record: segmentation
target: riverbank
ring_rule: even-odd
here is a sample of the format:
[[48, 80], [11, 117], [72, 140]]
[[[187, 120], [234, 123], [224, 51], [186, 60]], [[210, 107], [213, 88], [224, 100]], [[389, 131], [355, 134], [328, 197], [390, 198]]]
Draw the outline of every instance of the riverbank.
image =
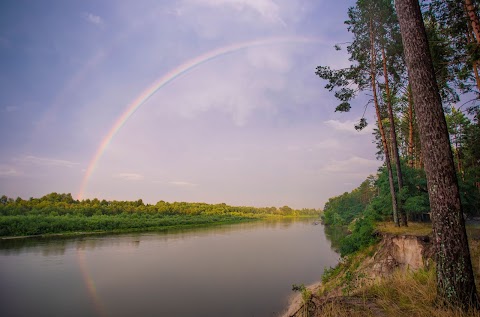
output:
[[230, 221], [219, 221], [211, 223], [206, 223], [184, 224], [165, 226], [138, 228], [130, 228], [113, 230], [107, 231], [108, 230], [90, 231], [67, 232], [57, 233], [49, 233], [34, 235], [12, 236], [8, 236], [0, 237], [0, 241], [3, 240], [27, 239], [38, 238], [68, 238], [93, 235], [106, 235], [117, 234], [151, 232], [159, 232], [183, 230], [198, 228], [205, 228], [224, 225], [235, 224], [257, 221], [261, 221], [263, 218], [246, 218], [244, 219], [238, 219]]
[[[436, 286], [435, 269], [433, 261], [433, 247], [431, 241], [431, 224], [413, 224], [406, 228], [399, 229], [389, 224], [382, 223], [376, 226], [377, 233], [381, 236], [380, 242], [342, 259], [341, 263], [334, 268], [325, 271], [322, 277], [322, 281], [308, 287], [304, 294], [312, 294], [306, 299], [299, 293], [291, 300], [290, 305], [282, 317], [325, 316], [430, 316], [480, 316], [480, 312], [476, 311], [467, 314], [442, 308], [436, 305]], [[473, 267], [478, 289], [480, 278], [480, 224], [471, 222], [467, 227]]]
[[99, 233], [134, 232], [149, 231], [154, 231], [201, 226], [205, 226], [218, 224], [237, 223], [259, 219], [260, 217], [241, 215], [174, 215], [152, 214], [121, 214], [117, 215], [95, 215], [91, 216], [81, 215], [32, 215], [0, 216], [0, 236], [7, 237], [21, 236], [25, 237], [53, 235], [81, 235]]
[[[170, 219], [163, 219], [164, 225], [156, 226], [148, 226], [149, 222], [135, 221], [136, 227], [131, 226], [129, 219], [125, 219], [124, 223], [120, 222], [115, 225], [125, 227], [121, 228], [115, 228], [108, 230], [93, 230], [87, 231], [85, 230], [57, 232], [50, 232], [35, 234], [14, 235], [0, 236], [0, 241], [4, 240], [36, 238], [71, 237], [91, 235], [119, 234], [128, 233], [151, 232], [160, 232], [201, 228], [258, 221], [274, 221], [304, 219], [317, 219], [314, 217], [303, 216], [298, 217], [284, 216], [237, 216], [233, 217], [229, 215], [212, 217], [198, 216], [163, 216]], [[37, 219], [28, 219], [27, 223], [41, 226], [42, 221], [45, 227], [37, 227], [33, 230], [40, 232], [65, 227], [54, 223], [59, 220], [46, 217], [38, 216]], [[19, 227], [19, 222], [17, 218], [15, 223], [9, 222], [7, 217], [0, 217], [0, 223], [2, 226], [14, 226]], [[77, 221], [71, 217], [65, 221], [71, 222], [68, 225], [74, 226]], [[109, 219], [104, 219], [104, 221], [117, 221], [112, 215]], [[91, 219], [94, 224], [99, 220]], [[170, 222], [178, 222], [174, 224], [167, 224]], [[40, 220], [40, 225], [36, 220]], [[23, 225], [24, 229], [27, 226]], [[104, 226], [104, 224], [99, 225]]]
[[175, 228], [185, 228], [218, 224], [237, 223], [259, 219], [310, 217], [319, 217], [320, 210], [308, 209], [295, 210], [287, 206], [279, 207], [267, 207], [231, 206], [224, 204], [216, 204], [160, 201], [155, 204], [144, 204], [142, 200], [132, 201], [110, 201], [94, 199], [74, 200], [70, 194], [62, 194], [52, 193], [39, 198], [32, 198], [25, 200], [20, 198], [14, 199], [2, 196], [0, 202], [0, 237], [10, 237], [21, 236], [25, 237], [58, 234], [65, 235], [79, 235], [95, 233], [136, 232], [167, 230]]

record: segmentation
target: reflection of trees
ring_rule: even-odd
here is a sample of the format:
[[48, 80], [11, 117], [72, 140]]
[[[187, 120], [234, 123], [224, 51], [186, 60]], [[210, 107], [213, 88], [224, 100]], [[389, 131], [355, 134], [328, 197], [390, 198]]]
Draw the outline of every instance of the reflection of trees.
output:
[[26, 252], [38, 252], [45, 256], [54, 255], [63, 255], [66, 249], [87, 250], [92, 250], [104, 247], [127, 247], [138, 248], [143, 241], [153, 240], [166, 242], [187, 239], [193, 237], [197, 238], [214, 235], [225, 235], [232, 231], [243, 230], [260, 226], [264, 226], [267, 222], [253, 222], [231, 225], [222, 225], [211, 227], [203, 227], [183, 229], [170, 229], [159, 232], [139, 233], [98, 233], [81, 236], [62, 236], [60, 235], [48, 237], [22, 238], [6, 239], [0, 239], [0, 255], [17, 255]]
[[57, 237], [55, 238], [43, 238], [39, 237], [34, 239], [28, 238], [10, 239], [0, 240], [0, 255], [17, 255], [23, 253], [28, 250], [30, 252], [36, 252], [40, 253], [45, 256], [58, 255], [63, 255], [71, 243], [71, 239]]
[[[290, 227], [297, 221], [300, 221], [295, 219], [289, 218], [291, 219], [285, 219], [281, 222], [282, 226], [282, 228], [286, 229]], [[311, 220], [306, 220], [309, 221]]]
[[289, 228], [294, 223], [299, 221], [298, 219], [292, 218], [274, 218], [272, 219], [268, 219], [265, 221], [263, 223], [265, 227], [274, 229], [280, 226], [284, 229]]
[[48, 247], [44, 248], [42, 248], [42, 255], [45, 256], [55, 256], [64, 255], [66, 249], [64, 244], [54, 244], [52, 245], [48, 245]]
[[338, 252], [340, 247], [340, 243], [343, 238], [348, 234], [347, 228], [343, 226], [324, 226], [324, 229], [327, 240], [329, 240], [331, 244], [331, 248]]
[[296, 222], [311, 222], [311, 219], [285, 218], [283, 219], [270, 219], [263, 221], [258, 221], [235, 224], [230, 224], [214, 226], [192, 228], [172, 229], [166, 230], [159, 232], [137, 233], [98, 233], [79, 236], [60, 235], [48, 237], [23, 238], [7, 239], [0, 239], [0, 255], [17, 255], [26, 252], [38, 253], [46, 256], [63, 255], [65, 251], [70, 249], [79, 250], [93, 250], [99, 248], [109, 247], [124, 248], [138, 248], [141, 243], [153, 240], [166, 242], [220, 235], [227, 235], [232, 232], [236, 231], [255, 230], [262, 228], [275, 229], [279, 228], [286, 229], [292, 226]]

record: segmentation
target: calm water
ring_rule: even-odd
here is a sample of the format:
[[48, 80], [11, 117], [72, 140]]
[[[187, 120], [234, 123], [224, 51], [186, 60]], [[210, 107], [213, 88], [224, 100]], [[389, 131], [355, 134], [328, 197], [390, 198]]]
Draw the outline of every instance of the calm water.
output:
[[155, 233], [97, 236], [65, 239], [55, 239], [0, 241], [0, 316], [275, 316], [286, 307], [291, 291], [292, 284], [309, 284], [319, 280], [324, 268], [336, 264], [339, 256], [333, 251], [321, 225], [313, 226], [310, 221], [284, 222], [261, 222], [165, 233]]

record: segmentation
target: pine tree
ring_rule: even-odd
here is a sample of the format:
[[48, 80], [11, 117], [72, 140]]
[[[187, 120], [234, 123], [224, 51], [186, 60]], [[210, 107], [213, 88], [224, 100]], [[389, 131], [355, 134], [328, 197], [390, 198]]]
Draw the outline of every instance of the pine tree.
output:
[[[393, 156], [396, 167], [399, 191], [403, 186], [403, 182], [397, 138], [395, 128], [395, 122], [392, 104], [397, 86], [401, 82], [403, 63], [398, 25], [392, 4], [390, 0], [358, 0], [355, 6], [348, 9], [349, 20], [345, 22], [348, 26], [348, 30], [353, 34], [353, 40], [347, 48], [352, 64], [349, 68], [338, 70], [332, 70], [328, 67], [322, 66], [317, 67], [316, 73], [319, 77], [328, 80], [327, 89], [332, 90], [338, 88], [334, 95], [342, 102], [337, 106], [335, 111], [348, 112], [351, 107], [350, 102], [359, 92], [371, 91], [373, 96], [370, 102], [373, 103], [375, 109], [380, 142], [389, 175], [390, 189], [392, 200], [392, 210], [394, 222], [399, 225], [399, 218], [404, 226], [407, 222], [406, 215], [401, 205], [398, 204], [398, 195], [395, 185], [391, 157]], [[382, 103], [387, 105], [387, 117], [390, 130], [390, 139], [388, 139], [384, 123], [385, 115], [383, 114]], [[359, 130], [368, 125], [363, 117], [355, 128]], [[379, 73], [383, 75], [383, 84], [378, 84]], [[390, 82], [390, 78], [394, 78], [394, 83]], [[354, 86], [358, 89], [350, 88]]]
[[478, 301], [471, 262], [457, 179], [446, 123], [429, 48], [427, 37], [418, 0], [396, 0], [395, 4], [399, 20], [407, 65], [417, 116], [428, 187], [433, 231], [436, 250], [437, 287], [439, 296], [446, 304], [466, 309], [472, 305], [478, 306]]

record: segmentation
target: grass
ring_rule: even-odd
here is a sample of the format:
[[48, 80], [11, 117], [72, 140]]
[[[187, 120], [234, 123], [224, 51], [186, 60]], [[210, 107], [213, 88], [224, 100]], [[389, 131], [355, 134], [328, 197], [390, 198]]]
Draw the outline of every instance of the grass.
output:
[[354, 254], [344, 257], [339, 264], [335, 267], [325, 270], [322, 276], [322, 284], [317, 295], [325, 295], [330, 293], [333, 291], [339, 293], [347, 293], [353, 285], [352, 284], [352, 280], [357, 278], [362, 273], [357, 272], [362, 263], [374, 254], [377, 245], [372, 245]]
[[399, 227], [395, 226], [393, 222], [378, 222], [375, 228], [378, 232], [382, 233], [386, 233], [400, 235], [414, 235], [419, 236], [430, 235], [432, 232], [432, 227], [431, 223], [425, 223], [409, 222], [407, 227]]
[[[312, 316], [350, 316], [354, 317], [373, 316], [386, 316], [399, 317], [403, 316], [416, 317], [430, 316], [447, 317], [480, 317], [480, 311], [471, 311], [466, 313], [458, 310], [450, 309], [437, 306], [436, 301], [436, 284], [435, 269], [432, 267], [425, 270], [421, 270], [414, 272], [397, 271], [390, 276], [382, 279], [368, 286], [358, 289], [349, 297], [345, 297], [335, 298], [326, 302]], [[476, 269], [478, 275], [478, 265]]]
[[[414, 272], [410, 271], [399, 270], [388, 276], [368, 283], [357, 282], [352, 288], [349, 284], [352, 276], [361, 277], [362, 266], [358, 264], [371, 256], [377, 246], [373, 246], [346, 258], [335, 268], [329, 269], [322, 280], [323, 284], [316, 298], [316, 308], [314, 312], [310, 312], [308, 316], [343, 316], [362, 317], [367, 316], [420, 317], [427, 316], [450, 317], [480, 317], [480, 311], [463, 312], [458, 310], [442, 307], [437, 304], [436, 274], [434, 265]], [[468, 224], [467, 231], [473, 268], [476, 282], [477, 290], [480, 290], [480, 224]], [[427, 235], [431, 233], [431, 223], [410, 223], [408, 228], [398, 228], [390, 224], [382, 223], [375, 228], [381, 232], [395, 234], [418, 235]], [[351, 288], [348, 294], [342, 291], [346, 288]]]
[[436, 287], [436, 278], [435, 269], [432, 267], [425, 270], [421, 270], [414, 272], [406, 272], [397, 271], [392, 275], [371, 286], [359, 291], [368, 298], [373, 298], [374, 302], [383, 310], [386, 316], [408, 316], [410, 317], [433, 316], [445, 317], [450, 316], [480, 316], [480, 311], [473, 311], [466, 313], [461, 311], [438, 306], [436, 299], [437, 294]]

